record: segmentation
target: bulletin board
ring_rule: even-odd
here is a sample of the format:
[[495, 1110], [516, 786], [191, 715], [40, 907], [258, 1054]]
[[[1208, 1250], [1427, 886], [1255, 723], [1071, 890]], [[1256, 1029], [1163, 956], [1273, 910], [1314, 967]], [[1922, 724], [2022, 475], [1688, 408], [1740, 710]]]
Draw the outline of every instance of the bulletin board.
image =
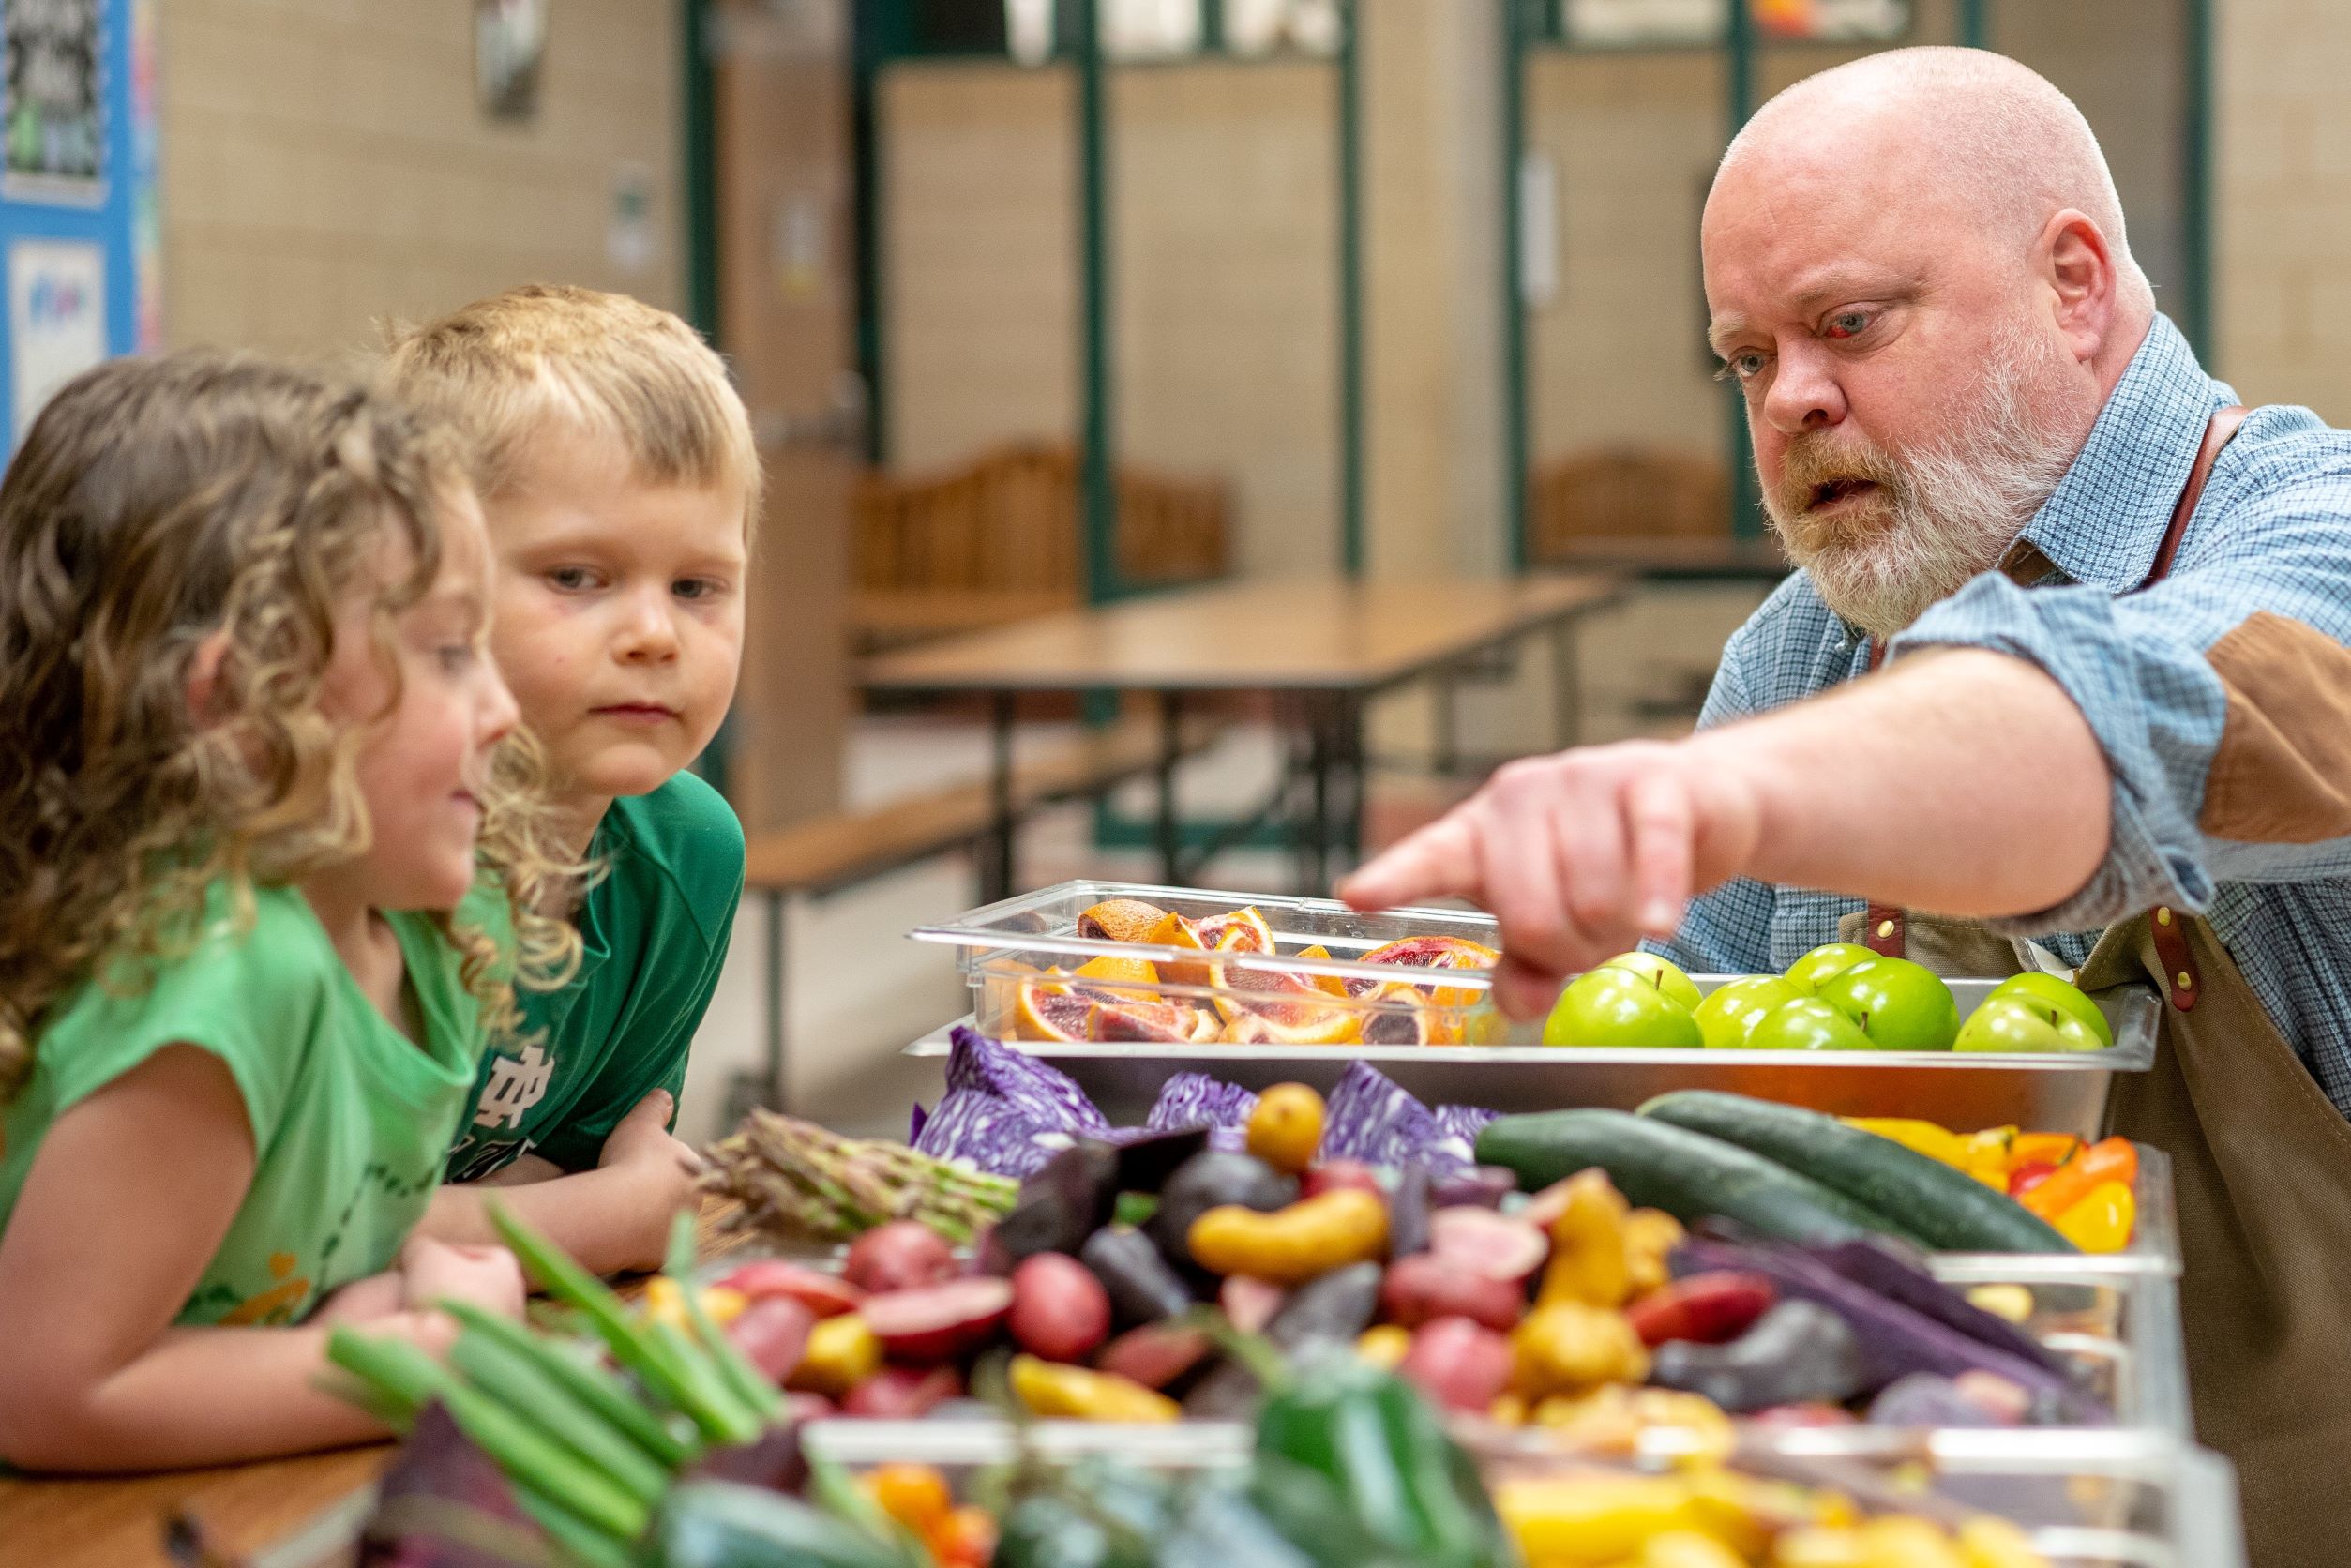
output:
[[13, 452], [31, 418], [56, 386], [100, 359], [160, 345], [159, 238], [156, 204], [156, 0], [0, 0], [0, 287], [5, 287], [8, 312], [0, 326], [0, 436]]

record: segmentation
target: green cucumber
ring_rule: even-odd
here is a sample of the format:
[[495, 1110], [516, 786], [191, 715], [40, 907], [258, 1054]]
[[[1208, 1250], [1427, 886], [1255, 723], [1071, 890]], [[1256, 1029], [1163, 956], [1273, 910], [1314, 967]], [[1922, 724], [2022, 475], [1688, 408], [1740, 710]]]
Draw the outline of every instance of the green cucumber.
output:
[[1766, 1235], [1797, 1242], [1831, 1244], [1875, 1233], [1917, 1242], [1906, 1228], [1863, 1203], [1737, 1145], [1658, 1121], [1609, 1109], [1582, 1108], [1502, 1117], [1485, 1126], [1476, 1140], [1476, 1161], [1509, 1168], [1527, 1190], [1535, 1190], [1590, 1168], [1602, 1168], [1629, 1202], [1663, 1210], [1688, 1225], [1717, 1215]]
[[1934, 1250], [2050, 1254], [2078, 1251], [2045, 1221], [1964, 1171], [1817, 1111], [1719, 1092], [1685, 1091], [1660, 1095], [1640, 1108], [1640, 1116], [1735, 1144], [1892, 1217]]

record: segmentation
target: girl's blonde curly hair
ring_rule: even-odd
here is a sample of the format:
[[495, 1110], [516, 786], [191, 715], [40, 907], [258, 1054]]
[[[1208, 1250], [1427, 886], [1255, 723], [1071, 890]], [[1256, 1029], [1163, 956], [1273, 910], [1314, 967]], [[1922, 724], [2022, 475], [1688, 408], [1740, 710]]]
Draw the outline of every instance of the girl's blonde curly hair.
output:
[[[359, 384], [243, 356], [194, 352], [105, 364], [69, 382], [41, 411], [0, 486], [0, 1102], [20, 1088], [50, 1010], [89, 978], [129, 989], [200, 937], [208, 888], [225, 882], [240, 920], [250, 918], [252, 885], [291, 882], [365, 851], [370, 823], [353, 769], [369, 727], [330, 721], [318, 706], [338, 603], [367, 587], [389, 543], [407, 569], [373, 603], [376, 645], [388, 648], [389, 619], [427, 593], [440, 569], [440, 511], [467, 483], [443, 436], [405, 407]], [[510, 981], [556, 984], [577, 959], [577, 933], [539, 912], [561, 904], [559, 883], [576, 870], [555, 852], [536, 794], [533, 749], [520, 738], [502, 744], [484, 794], [478, 857], [505, 896], [516, 942], [510, 956], [494, 934], [439, 916], [492, 1031], [512, 1031], [517, 1019]], [[203, 715], [189, 696], [200, 648], [219, 643]]]

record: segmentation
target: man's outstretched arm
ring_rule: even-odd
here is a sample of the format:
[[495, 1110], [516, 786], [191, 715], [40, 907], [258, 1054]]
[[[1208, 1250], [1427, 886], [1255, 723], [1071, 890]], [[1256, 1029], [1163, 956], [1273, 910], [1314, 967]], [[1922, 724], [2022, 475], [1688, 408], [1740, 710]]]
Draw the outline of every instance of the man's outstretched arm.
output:
[[2058, 683], [2030, 663], [1999, 654], [1952, 648], [1921, 652], [1865, 680], [1787, 708], [1678, 741], [1585, 748], [1510, 764], [1470, 801], [1364, 866], [1340, 890], [1357, 907], [1376, 908], [1447, 895], [1469, 899], [1497, 915], [1506, 946], [1496, 992], [1504, 1010], [1525, 1018], [1547, 1008], [1563, 979], [1646, 937], [1670, 939], [1693, 896], [1738, 875], [1964, 915], [2010, 915], [2058, 906], [2086, 885], [2106, 858], [2113, 780], [2092, 729]]

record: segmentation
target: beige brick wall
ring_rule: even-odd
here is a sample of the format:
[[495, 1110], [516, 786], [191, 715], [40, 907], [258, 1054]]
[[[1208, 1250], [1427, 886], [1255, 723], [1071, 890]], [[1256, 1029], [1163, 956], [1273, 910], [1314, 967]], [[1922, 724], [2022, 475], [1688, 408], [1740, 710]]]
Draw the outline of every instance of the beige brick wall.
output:
[[2306, 403], [2335, 423], [2351, 423], [2351, 9], [2330, 0], [2222, 0], [2216, 20], [2215, 252], [2216, 368], [2248, 400]]
[[[564, 0], [553, 7], [537, 118], [521, 124], [490, 121], [476, 106], [468, 0], [173, 0], [159, 7], [165, 329], [172, 343], [226, 343], [296, 354], [328, 353], [368, 341], [376, 317], [435, 312], [520, 280], [561, 279], [622, 290], [673, 307], [680, 295], [678, 41], [674, 6], [651, 0]], [[616, 170], [633, 162], [649, 173], [656, 253], [645, 270], [625, 274], [607, 259], [607, 236]]]

